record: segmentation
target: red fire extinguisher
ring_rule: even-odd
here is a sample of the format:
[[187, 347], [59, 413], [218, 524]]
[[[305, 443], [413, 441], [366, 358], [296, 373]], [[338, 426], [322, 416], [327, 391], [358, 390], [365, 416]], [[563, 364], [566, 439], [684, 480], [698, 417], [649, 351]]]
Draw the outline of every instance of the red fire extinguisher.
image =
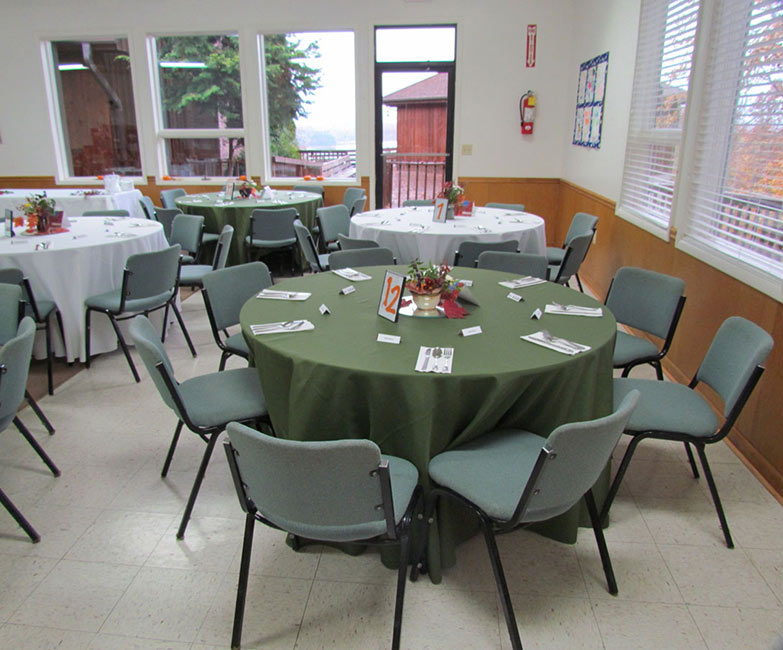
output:
[[536, 98], [533, 92], [529, 90], [521, 97], [519, 106], [520, 110], [521, 132], [523, 134], [532, 134], [534, 125]]

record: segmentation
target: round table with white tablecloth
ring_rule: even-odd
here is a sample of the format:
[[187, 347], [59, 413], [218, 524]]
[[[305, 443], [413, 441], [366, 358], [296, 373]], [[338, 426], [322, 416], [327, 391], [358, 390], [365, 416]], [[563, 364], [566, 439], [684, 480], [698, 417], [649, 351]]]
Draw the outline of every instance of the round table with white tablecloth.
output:
[[46, 191], [47, 197], [55, 200], [55, 210], [62, 210], [66, 216], [80, 216], [86, 211], [111, 210], [123, 209], [128, 211], [130, 217], [145, 218], [140, 206], [141, 192], [135, 189], [111, 193], [103, 189], [65, 189], [61, 189], [24, 189], [0, 190], [0, 216], [7, 209], [12, 210], [15, 216], [22, 215], [19, 206], [23, 204], [28, 196]]
[[472, 216], [457, 216], [445, 222], [432, 222], [434, 207], [418, 206], [370, 211], [354, 216], [351, 221], [349, 236], [354, 238], [375, 240], [380, 246], [392, 249], [398, 264], [407, 264], [416, 259], [426, 262], [451, 264], [460, 243], [464, 241], [497, 242], [516, 239], [520, 252], [544, 255], [546, 250], [545, 225], [542, 218], [532, 214], [502, 209], [475, 207]]
[[[21, 269], [29, 280], [34, 296], [54, 300], [62, 315], [65, 334], [65, 350], [54, 326], [53, 341], [56, 356], [65, 356], [68, 362], [78, 359], [84, 361], [84, 301], [87, 297], [120, 288], [126, 260], [131, 254], [155, 251], [168, 246], [160, 223], [146, 219], [81, 217], [69, 219], [67, 232], [45, 235], [28, 235], [23, 227], [16, 228], [17, 237], [0, 237], [0, 268], [16, 267]], [[108, 318], [92, 318], [91, 353], [99, 353], [117, 349], [117, 340]], [[35, 357], [45, 358], [44, 341], [36, 341]]]

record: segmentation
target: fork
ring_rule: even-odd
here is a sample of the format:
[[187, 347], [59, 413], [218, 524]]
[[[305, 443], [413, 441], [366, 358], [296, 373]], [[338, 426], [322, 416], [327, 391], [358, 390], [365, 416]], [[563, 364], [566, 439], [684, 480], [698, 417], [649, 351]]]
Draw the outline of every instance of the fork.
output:
[[579, 350], [574, 344], [561, 338], [552, 336], [547, 329], [543, 329], [545, 330], [541, 330], [541, 334], [545, 341], [556, 346], [569, 351], [574, 351], [578, 352]]
[[304, 321], [300, 320], [292, 320], [281, 323], [277, 323], [254, 325], [251, 326], [251, 330], [255, 333], [277, 329], [292, 330], [297, 328], [302, 325]]

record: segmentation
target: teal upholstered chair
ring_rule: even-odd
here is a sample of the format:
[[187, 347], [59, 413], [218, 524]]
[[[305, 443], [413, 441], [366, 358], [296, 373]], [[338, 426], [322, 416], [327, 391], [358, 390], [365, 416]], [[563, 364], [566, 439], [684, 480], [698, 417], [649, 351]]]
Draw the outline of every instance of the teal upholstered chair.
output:
[[[605, 467], [639, 398], [638, 393], [630, 392], [611, 415], [591, 421], [565, 424], [557, 427], [546, 439], [527, 431], [511, 429], [496, 430], [454, 449], [436, 455], [429, 463], [429, 474], [435, 486], [426, 497], [425, 521], [431, 523], [437, 498], [452, 499], [472, 510], [478, 516], [487, 546], [512, 646], [516, 650], [522, 647], [495, 538], [495, 533], [506, 532], [520, 525], [546, 520], [565, 512], [584, 497], [601, 558], [610, 593], [617, 594], [617, 586], [591, 489]], [[420, 563], [413, 567], [411, 578], [415, 580], [420, 570], [427, 566]]]
[[156, 219], [156, 208], [150, 198], [144, 195], [143, 194], [139, 201], [143, 212], [146, 218], [152, 220]]
[[190, 264], [182, 267], [180, 273], [180, 281], [178, 285], [187, 287], [198, 288], [202, 286], [204, 276], [208, 273], [225, 267], [234, 231], [233, 227], [228, 224], [224, 226], [216, 246], [211, 265], [197, 264]]
[[349, 250], [365, 248], [375, 248], [379, 247], [379, 243], [373, 240], [352, 238], [338, 232], [338, 240], [339, 250]]
[[316, 209], [316, 216], [319, 226], [322, 249], [328, 252], [333, 252], [339, 250], [339, 246], [337, 240], [339, 234], [349, 235], [350, 225], [350, 208], [340, 204], [329, 206]]
[[131, 322], [130, 333], [139, 354], [165, 404], [173, 411], [179, 420], [160, 476], [166, 477], [183, 425], [197, 435], [207, 444], [177, 532], [177, 538], [182, 540], [214, 447], [221, 433], [230, 421], [249, 422], [257, 425], [263, 421], [268, 422], [267, 409], [257, 370], [253, 368], [234, 369], [193, 377], [180, 383], [175, 378], [172, 365], [152, 325], [146, 317], [138, 316]]
[[310, 266], [312, 272], [317, 273], [328, 269], [328, 254], [319, 254], [310, 232], [304, 224], [298, 219], [294, 221], [294, 227], [298, 242], [301, 254]]
[[[549, 277], [553, 282], [567, 286], [571, 278], [577, 275], [580, 267], [585, 258], [593, 238], [593, 233], [575, 237], [566, 247], [562, 262], [558, 265], [549, 265]], [[582, 290], [581, 282], [578, 280], [578, 287]]]
[[[36, 327], [31, 317], [24, 317], [20, 322], [15, 336], [5, 342], [0, 351], [0, 432], [5, 431], [12, 422], [55, 476], [59, 476], [61, 472], [17, 416], [17, 412], [25, 396], [26, 386]], [[17, 287], [4, 287], [0, 299], [0, 319], [8, 323], [16, 321], [21, 290]], [[0, 501], [34, 543], [40, 541], [40, 536], [32, 525], [27, 520], [4, 492], [0, 489]], [[3, 325], [3, 331], [7, 330], [7, 326]], [[15, 296], [13, 289], [18, 291]]]
[[509, 272], [522, 276], [530, 276], [548, 280], [548, 266], [546, 256], [525, 253], [494, 251], [486, 251], [479, 254], [477, 261], [477, 268]]
[[349, 212], [351, 217], [364, 211], [364, 207], [366, 203], [366, 196], [362, 196], [355, 199], [351, 207], [350, 205]]
[[353, 213], [352, 211], [355, 207], [359, 198], [366, 198], [366, 193], [363, 188], [351, 187], [345, 189], [342, 203], [347, 209], [351, 217]]
[[167, 241], [170, 241], [174, 219], [179, 215], [184, 213], [180, 209], [175, 207], [176, 208], [155, 208], [155, 217], [162, 225], [165, 237]]
[[382, 454], [374, 442], [364, 439], [324, 441], [298, 441], [278, 439], [258, 432], [240, 424], [230, 423], [225, 448], [241, 507], [246, 514], [244, 534], [231, 647], [240, 647], [255, 520], [299, 537], [328, 542], [354, 542], [384, 544], [399, 544], [400, 548], [392, 648], [399, 649], [408, 556], [408, 534], [412, 513], [418, 500], [418, 471], [408, 460]]
[[[576, 237], [588, 234], [593, 235], [597, 227], [598, 217], [582, 212], [577, 212], [574, 215], [570, 224], [562, 247], [546, 247], [546, 253], [550, 266], [556, 267], [562, 264], [567, 248]], [[581, 292], [583, 289], [578, 274], [575, 274], [578, 286]]]
[[402, 207], [433, 207], [435, 202], [434, 199], [408, 199], [403, 202]]
[[366, 248], [338, 251], [329, 254], [329, 268], [333, 270], [343, 269], [342, 268], [383, 265], [395, 265], [396, 263], [393, 253], [390, 249], [383, 247], [378, 247], [374, 248]]
[[187, 194], [185, 190], [181, 188], [175, 188], [168, 190], [164, 190], [160, 192], [160, 199], [162, 207], [168, 209], [172, 209], [177, 208], [175, 201], [178, 198]]
[[[614, 380], [614, 399], [617, 404], [631, 391], [639, 391], [641, 395], [639, 406], [627, 425], [626, 432], [631, 439], [611, 486], [603, 507], [602, 518], [607, 515], [638, 443], [650, 438], [683, 442], [694, 478], [699, 476], [690, 445], [696, 448], [721, 526], [727, 547], [733, 548], [733, 541], [706, 455], [705, 446], [723, 440], [730, 431], [764, 370], [763, 365], [773, 347], [773, 339], [767, 332], [755, 324], [741, 317], [730, 317], [724, 321], [716, 333], [697, 371], [688, 386], [666, 381], [619, 378]], [[723, 402], [723, 422], [720, 423], [709, 403], [694, 389], [701, 382], [711, 387]]]
[[90, 368], [90, 325], [92, 312], [103, 313], [109, 318], [123, 352], [136, 382], [140, 380], [126, 343], [117, 321], [130, 319], [139, 314], [147, 315], [153, 311], [164, 308], [164, 314], [161, 341], [165, 341], [169, 307], [174, 312], [193, 357], [197, 355], [184, 322], [176, 305], [180, 267], [180, 245], [174, 245], [163, 250], [131, 255], [126, 262], [120, 289], [89, 297], [85, 301], [85, 343], [86, 367]]
[[685, 284], [682, 279], [644, 269], [632, 267], [621, 267], [617, 272], [611, 283], [605, 303], [619, 323], [653, 335], [664, 341], [660, 348], [648, 339], [618, 329], [613, 358], [613, 367], [623, 369], [622, 376], [626, 377], [634, 366], [649, 363], [654, 367], [659, 380], [663, 380], [661, 361], [670, 347], [686, 299], [683, 295]]
[[32, 317], [38, 327], [44, 330], [46, 343], [48, 393], [53, 395], [53, 362], [54, 354], [51, 337], [51, 316], [55, 317], [63, 344], [65, 348], [65, 340], [62, 316], [55, 302], [51, 300], [35, 296], [28, 278], [25, 277], [21, 269], [15, 268], [0, 269], [0, 283], [19, 285], [23, 292], [23, 299], [26, 303], [25, 315]]
[[186, 265], [195, 263], [200, 250], [203, 230], [204, 217], [200, 215], [185, 214], [181, 213], [175, 216], [172, 223], [172, 227], [170, 235], [168, 239], [170, 244], [179, 244], [181, 248], [181, 257], [182, 263]]
[[293, 269], [294, 249], [297, 244], [297, 239], [293, 224], [298, 217], [298, 211], [294, 208], [283, 208], [281, 209], [256, 209], [252, 211], [250, 218], [249, 233], [245, 240], [245, 249], [246, 261], [252, 261], [251, 254], [253, 249], [267, 250], [289, 250]]
[[266, 288], [271, 287], [273, 283], [268, 267], [263, 262], [252, 262], [206, 273], [203, 278], [203, 296], [209, 321], [215, 342], [222, 352], [218, 371], [222, 371], [229, 356], [236, 355], [248, 360], [250, 356], [250, 352], [241, 330], [229, 335], [229, 329], [238, 325], [240, 312], [245, 302]]
[[500, 209], [504, 209], [512, 211], [525, 212], [525, 205], [516, 203], [503, 203], [491, 202], [486, 204], [486, 207]]
[[493, 242], [465, 241], [461, 242], [458, 249], [455, 254], [453, 266], [459, 266], [476, 267], [479, 255], [485, 251], [517, 252], [518, 246], [517, 240], [505, 240], [507, 241]]
[[82, 212], [82, 216], [97, 216], [120, 217], [129, 217], [130, 215], [128, 211], [124, 209], [105, 209], [101, 210], [91, 210]]

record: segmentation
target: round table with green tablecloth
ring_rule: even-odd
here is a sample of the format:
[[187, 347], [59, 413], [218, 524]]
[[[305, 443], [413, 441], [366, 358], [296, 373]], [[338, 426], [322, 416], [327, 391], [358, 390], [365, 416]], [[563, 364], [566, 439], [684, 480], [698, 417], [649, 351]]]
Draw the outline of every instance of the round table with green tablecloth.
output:
[[316, 221], [316, 210], [323, 205], [322, 197], [318, 193], [300, 191], [272, 190], [270, 199], [253, 198], [230, 200], [224, 200], [222, 192], [215, 193], [186, 195], [176, 199], [176, 204], [184, 213], [204, 215], [204, 232], [219, 233], [227, 223], [235, 228], [227, 263], [229, 266], [244, 262], [243, 242], [249, 231], [249, 221], [252, 211], [256, 209], [275, 209], [293, 207], [297, 209], [301, 221], [312, 231]]
[[[510, 290], [497, 283], [514, 278], [508, 273], [460, 267], [454, 271], [457, 278], [474, 281], [470, 291], [480, 305], [465, 305], [469, 312], [465, 319], [401, 317], [395, 324], [376, 315], [386, 267], [367, 267], [360, 269], [373, 279], [353, 283], [331, 272], [287, 280], [274, 288], [313, 293], [306, 301], [251, 299], [243, 307], [239, 321], [259, 372], [276, 435], [289, 439], [312, 440], [363, 437], [375, 441], [385, 453], [403, 457], [416, 464], [426, 490], [428, 461], [436, 454], [501, 427], [521, 427], [545, 436], [562, 423], [596, 418], [612, 412], [612, 356], [617, 322], [605, 307], [602, 317], [544, 314], [540, 320], [530, 319], [535, 309], [552, 303], [600, 306], [593, 298], [551, 282], [514, 290], [525, 299], [519, 303], [507, 297]], [[455, 564], [455, 545], [478, 528], [461, 513], [441, 510], [427, 546], [432, 581], [440, 581], [440, 568]], [[452, 374], [421, 373], [414, 370], [420, 346], [454, 347]], [[519, 338], [544, 329], [553, 335], [591, 346], [591, 350], [572, 357]], [[581, 515], [578, 508], [538, 526], [538, 531], [562, 541], [574, 542]], [[306, 318], [314, 324], [314, 330], [252, 335], [250, 325]], [[378, 333], [401, 336], [400, 344], [377, 342]], [[481, 326], [482, 334], [461, 337], [462, 328]], [[596, 498], [600, 504], [608, 486], [608, 470], [605, 485], [596, 485]], [[339, 292], [349, 284], [357, 289], [346, 296]], [[318, 308], [324, 303], [331, 313], [322, 316]], [[403, 275], [408, 267], [388, 267]]]

